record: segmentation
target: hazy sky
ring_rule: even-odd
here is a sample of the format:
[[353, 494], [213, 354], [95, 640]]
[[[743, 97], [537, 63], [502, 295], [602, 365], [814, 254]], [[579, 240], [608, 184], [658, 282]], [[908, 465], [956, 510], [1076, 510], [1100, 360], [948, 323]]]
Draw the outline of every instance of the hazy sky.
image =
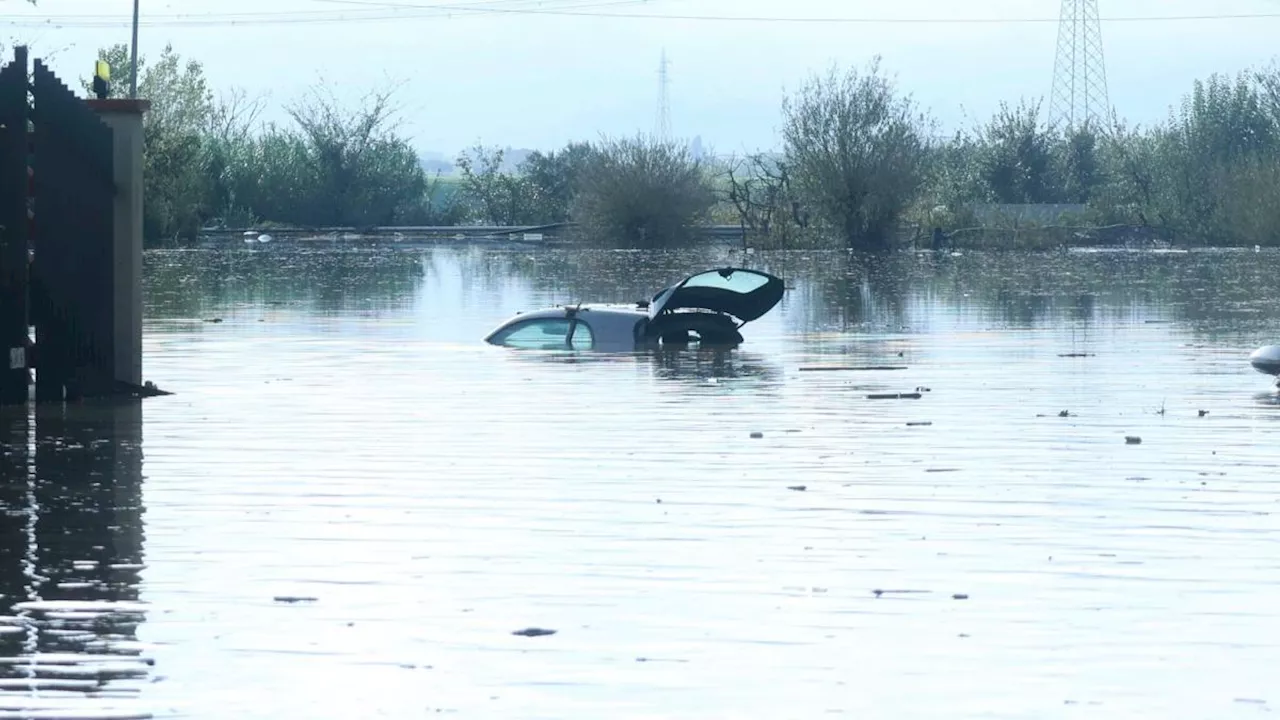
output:
[[[142, 0], [141, 52], [153, 56], [169, 42], [184, 56], [200, 60], [215, 88], [239, 87], [269, 96], [270, 117], [324, 74], [352, 99], [389, 79], [401, 81], [404, 128], [419, 148], [452, 152], [475, 143], [550, 148], [572, 140], [653, 130], [657, 104], [659, 56], [664, 47], [670, 59], [670, 97], [672, 130], [680, 136], [702, 135], [706, 144], [721, 152], [774, 146], [783, 91], [833, 63], [861, 65], [877, 54], [907, 89], [949, 129], [988, 116], [1000, 101], [1049, 95], [1057, 30], [1054, 22], [1011, 22], [1056, 18], [1061, 0], [460, 0]], [[1232, 73], [1272, 61], [1280, 29], [1280, 0], [1100, 0], [1111, 102], [1122, 115], [1138, 123], [1160, 119], [1196, 79], [1216, 71]], [[0, 0], [0, 20], [10, 41], [26, 42], [70, 83], [90, 72], [97, 47], [128, 41], [132, 0], [41, 0], [34, 10], [19, 0]], [[556, 12], [829, 19], [823, 22], [746, 21], [575, 16]], [[1140, 21], [1109, 18], [1269, 14], [1274, 17]], [[999, 20], [1003, 22], [834, 22], [836, 18], [911, 20]]]

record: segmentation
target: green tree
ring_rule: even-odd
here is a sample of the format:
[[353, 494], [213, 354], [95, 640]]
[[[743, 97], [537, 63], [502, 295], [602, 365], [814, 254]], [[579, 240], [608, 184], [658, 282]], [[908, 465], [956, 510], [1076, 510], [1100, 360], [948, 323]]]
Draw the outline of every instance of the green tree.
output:
[[868, 250], [889, 248], [896, 225], [926, 184], [927, 121], [909, 97], [899, 96], [893, 83], [881, 74], [878, 57], [864, 72], [831, 70], [826, 76], [813, 77], [783, 103], [783, 136], [787, 163], [801, 197], [825, 226], [839, 235], [846, 247]]
[[1088, 203], [1093, 197], [1096, 190], [1105, 183], [1104, 169], [1101, 162], [1098, 136], [1093, 126], [1084, 126], [1070, 132], [1060, 146], [1060, 160], [1061, 200], [1071, 203]]
[[478, 145], [459, 155], [456, 162], [462, 173], [463, 189], [474, 205], [474, 213], [481, 221], [492, 225], [503, 226], [528, 225], [543, 222], [538, 213], [537, 189], [526, 177], [502, 171], [505, 152], [500, 148], [488, 148]]
[[534, 151], [521, 164], [519, 171], [532, 188], [533, 215], [538, 223], [550, 223], [563, 222], [569, 219], [573, 200], [581, 181], [584, 170], [592, 158], [593, 148], [589, 143], [578, 142], [569, 144], [560, 150], [548, 152]]
[[701, 161], [694, 158], [685, 144], [638, 136], [633, 138], [607, 139], [597, 145], [582, 169], [581, 181], [570, 213], [590, 241], [606, 245], [634, 248], [677, 247], [696, 242], [699, 224], [705, 221], [716, 199], [714, 187]]
[[312, 223], [362, 226], [391, 224], [409, 204], [422, 198], [428, 184], [417, 156], [406, 139], [396, 134], [395, 110], [392, 103], [394, 88], [372, 91], [355, 109], [342, 106], [329, 88], [323, 86], [312, 90], [300, 100], [287, 106], [286, 110], [300, 131], [306, 150], [301, 159], [312, 183]]
[[998, 111], [980, 132], [978, 141], [980, 174], [987, 187], [990, 198], [998, 203], [1051, 203], [1061, 200], [1060, 183], [1055, 171], [1054, 156], [1057, 137], [1049, 128], [1041, 123], [1039, 103], [1024, 102], [1015, 107], [1002, 103]]

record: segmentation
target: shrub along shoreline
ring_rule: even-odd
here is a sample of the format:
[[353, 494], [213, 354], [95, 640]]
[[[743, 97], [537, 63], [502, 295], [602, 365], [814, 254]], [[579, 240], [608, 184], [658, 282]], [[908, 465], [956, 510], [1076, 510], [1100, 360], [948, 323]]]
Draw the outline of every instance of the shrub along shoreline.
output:
[[[873, 251], [903, 246], [1044, 247], [1064, 244], [1165, 241], [1178, 245], [1280, 246], [1280, 66], [1199, 80], [1162, 124], [1134, 128], [1117, 119], [1076, 128], [1049, 128], [1036, 101], [1003, 106], [986, 123], [939, 140], [935, 121], [892, 81], [879, 63], [816, 74], [781, 102], [782, 146], [779, 150], [708, 159], [693, 156], [684, 143], [637, 136], [572, 143], [558, 150], [532, 153], [515, 172], [504, 172], [500, 148], [475, 147], [458, 157], [459, 176], [430, 175], [397, 125], [396, 86], [379, 89], [347, 108], [323, 85], [285, 106], [288, 123], [260, 123], [263, 102], [238, 91], [214, 94], [199, 62], [181, 57], [170, 46], [153, 62], [140, 58], [140, 94], [152, 100], [145, 136], [145, 233], [149, 246], [192, 243], [208, 228], [458, 226], [542, 226], [572, 222], [583, 242], [642, 248], [678, 247], [701, 242], [707, 226], [738, 225], [755, 247], [836, 247]], [[114, 67], [128, 67], [127, 47], [119, 44], [99, 52]]]

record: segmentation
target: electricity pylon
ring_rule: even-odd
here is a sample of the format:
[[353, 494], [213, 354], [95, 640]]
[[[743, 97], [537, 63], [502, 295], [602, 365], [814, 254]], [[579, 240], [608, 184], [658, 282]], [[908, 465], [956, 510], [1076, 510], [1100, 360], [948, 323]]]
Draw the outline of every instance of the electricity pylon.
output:
[[1098, 0], [1062, 0], [1049, 120], [1051, 126], [1066, 131], [1090, 125], [1095, 127], [1105, 122], [1110, 112]]

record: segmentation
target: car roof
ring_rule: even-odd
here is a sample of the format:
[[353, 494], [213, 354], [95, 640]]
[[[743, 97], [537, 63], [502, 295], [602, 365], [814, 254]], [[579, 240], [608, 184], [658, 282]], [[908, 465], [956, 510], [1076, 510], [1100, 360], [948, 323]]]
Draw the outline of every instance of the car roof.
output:
[[520, 313], [513, 317], [509, 321], [563, 317], [573, 312], [598, 316], [605, 315], [628, 318], [648, 318], [648, 313], [634, 305], [623, 305], [586, 304], [579, 306], [559, 306]]

